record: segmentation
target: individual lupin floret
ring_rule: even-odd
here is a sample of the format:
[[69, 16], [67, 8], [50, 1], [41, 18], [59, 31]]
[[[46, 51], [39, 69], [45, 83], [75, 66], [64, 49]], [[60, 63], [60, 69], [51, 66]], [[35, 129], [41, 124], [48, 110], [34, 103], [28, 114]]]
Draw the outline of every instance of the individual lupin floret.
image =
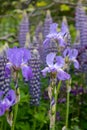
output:
[[41, 63], [39, 54], [37, 50], [35, 48], [32, 52], [32, 56], [30, 57], [32, 57], [30, 61], [29, 62], [30, 67], [31, 65], [33, 75], [32, 79], [29, 80], [30, 96], [31, 97], [30, 100], [30, 104], [33, 105], [39, 105], [41, 94], [41, 81], [40, 83], [41, 75]]
[[53, 22], [51, 15], [49, 10], [48, 9], [46, 16], [44, 24], [44, 27], [43, 31], [44, 39], [45, 39], [47, 35], [48, 35], [50, 30], [50, 26]]
[[26, 12], [23, 13], [23, 18], [20, 25], [19, 34], [18, 38], [20, 46], [23, 47], [24, 47], [26, 40], [26, 36], [29, 31], [29, 22], [28, 17]]

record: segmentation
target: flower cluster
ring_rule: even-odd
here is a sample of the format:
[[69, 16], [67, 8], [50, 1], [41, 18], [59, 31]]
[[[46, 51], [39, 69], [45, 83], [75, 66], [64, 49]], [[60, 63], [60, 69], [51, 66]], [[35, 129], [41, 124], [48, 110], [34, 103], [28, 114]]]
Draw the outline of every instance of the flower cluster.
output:
[[[50, 72], [55, 73], [56, 73], [57, 78], [60, 80], [65, 80], [70, 79], [70, 75], [63, 70], [65, 63], [65, 62], [62, 56], [56, 56], [56, 53], [52, 53], [48, 54], [46, 58], [46, 62], [48, 66], [49, 67], [45, 67], [42, 71], [42, 72], [45, 77], [47, 73], [52, 73]], [[54, 64], [54, 59], [56, 59], [56, 61]]]
[[69, 66], [67, 65], [69, 65], [73, 62], [74, 63], [74, 67], [77, 69], [79, 69], [79, 63], [76, 58], [77, 58], [78, 53], [79, 52], [75, 49], [66, 48], [63, 53], [63, 57], [61, 56], [56, 56], [56, 53], [52, 53], [48, 54], [46, 58], [46, 62], [48, 66], [49, 67], [45, 67], [42, 71], [43, 75], [46, 76], [48, 72], [49, 73], [56, 73], [57, 78], [60, 80], [66, 80], [70, 79], [70, 75], [63, 70], [68, 68], [66, 68], [66, 65], [69, 69]]
[[8, 110], [10, 110], [8, 109], [16, 103], [16, 95], [14, 90], [10, 89], [4, 97], [4, 91], [0, 91], [0, 116], [4, 115], [4, 113]]
[[7, 57], [9, 61], [6, 65], [6, 69], [5, 67], [6, 71], [5, 76], [8, 76], [11, 72], [11, 70], [15, 71], [19, 71], [21, 69], [22, 70], [22, 74], [24, 77], [25, 78], [28, 80], [29, 79], [32, 77], [32, 71], [31, 66], [30, 68], [27, 64], [28, 61], [31, 57], [30, 51], [24, 48], [18, 48], [14, 47], [14, 48], [11, 49], [11, 48], [7, 50]]
[[68, 31], [67, 33], [67, 27], [64, 23], [63, 26], [61, 29], [61, 32], [57, 32], [57, 30], [58, 24], [56, 23], [52, 23], [50, 26], [50, 31], [48, 35], [47, 34], [46, 38], [43, 43], [46, 47], [47, 46], [51, 40], [57, 41], [60, 47], [65, 47], [66, 45], [66, 43], [63, 37], [66, 35], [67, 35]]

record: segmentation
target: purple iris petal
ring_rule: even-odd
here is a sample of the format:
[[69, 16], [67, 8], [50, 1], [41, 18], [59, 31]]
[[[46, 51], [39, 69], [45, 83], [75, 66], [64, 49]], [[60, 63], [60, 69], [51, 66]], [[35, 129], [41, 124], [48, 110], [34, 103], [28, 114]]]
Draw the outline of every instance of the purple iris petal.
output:
[[11, 91], [10, 89], [6, 95], [6, 98], [12, 103], [10, 104], [14, 104], [16, 100], [16, 96], [15, 91], [11, 89]]
[[3, 103], [1, 101], [0, 104], [0, 116], [4, 115], [5, 111], [5, 107]]
[[8, 109], [16, 103], [16, 95], [14, 90], [9, 90], [4, 99], [3, 100], [5, 108], [6, 109]]
[[64, 63], [64, 58], [61, 56], [56, 56], [56, 59], [57, 63], [55, 63], [59, 66], [57, 67], [63, 67], [65, 62]]
[[41, 71], [44, 77], [46, 77], [47, 73], [50, 73], [50, 71], [49, 67], [44, 67], [46, 68]]
[[44, 40], [43, 45], [47, 47], [50, 41], [50, 39], [48, 38]]
[[29, 50], [25, 48], [22, 48], [23, 54], [23, 59], [24, 63], [29, 62], [27, 61], [31, 58], [31, 54]]
[[61, 69], [58, 71], [58, 72], [57, 76], [59, 80], [66, 80], [70, 79], [70, 75]]
[[62, 37], [58, 38], [58, 40], [60, 47], [65, 47], [65, 43], [66, 44]]
[[7, 63], [5, 67], [5, 77], [7, 77], [11, 74], [11, 70], [12, 64], [11, 63]]
[[22, 74], [26, 80], [27, 80], [31, 79], [33, 75], [31, 67], [27, 66], [28, 65], [24, 65], [20, 68], [22, 69]]
[[53, 62], [56, 55], [56, 53], [52, 53], [48, 54], [46, 58], [46, 62], [49, 67], [52, 66], [53, 66]]
[[70, 56], [71, 49], [70, 48], [66, 48], [63, 53], [63, 55], [64, 57], [69, 56]]
[[62, 21], [61, 32], [63, 35], [68, 32], [68, 30], [67, 25], [63, 22]]
[[21, 48], [15, 48], [17, 47], [10, 49], [7, 50], [7, 57], [12, 64], [17, 67], [20, 67], [21, 64], [23, 59], [22, 50]]
[[77, 69], [79, 69], [79, 62], [76, 60], [72, 61], [74, 62], [74, 67]]
[[70, 59], [76, 58], [78, 55], [78, 50], [74, 49], [73, 48], [70, 52]]
[[50, 29], [50, 33], [57, 33], [57, 29], [58, 25], [57, 23], [53, 23], [52, 25], [51, 23]]

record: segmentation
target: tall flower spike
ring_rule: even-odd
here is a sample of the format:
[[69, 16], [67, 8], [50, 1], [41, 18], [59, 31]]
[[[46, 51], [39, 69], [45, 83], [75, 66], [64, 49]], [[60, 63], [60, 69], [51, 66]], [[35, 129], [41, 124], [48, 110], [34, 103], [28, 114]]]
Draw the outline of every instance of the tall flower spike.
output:
[[30, 38], [30, 34], [29, 31], [26, 35], [26, 39], [25, 46], [27, 48], [29, 48], [31, 42]]
[[48, 35], [50, 30], [50, 26], [53, 22], [49, 9], [46, 14], [46, 16], [44, 24], [43, 33], [44, 39], [45, 39], [47, 35]]
[[6, 43], [2, 48], [1, 52], [0, 53], [0, 91], [1, 89], [4, 93], [5, 95], [10, 89], [10, 82], [11, 78], [9, 74], [9, 77], [5, 77], [5, 68], [6, 64], [8, 61], [7, 57], [6, 56], [6, 52], [5, 52], [7, 48], [7, 47]]
[[36, 28], [35, 32], [35, 36], [38, 42], [41, 43], [39, 42], [43, 40], [43, 26], [41, 25], [43, 25], [42, 21], [40, 21]]
[[79, 29], [80, 33], [81, 44], [87, 44], [87, 37], [86, 39], [87, 35], [87, 18], [86, 13], [81, 3], [82, 2], [78, 2], [78, 4], [76, 8], [76, 27], [78, 31]]
[[19, 34], [18, 38], [20, 46], [23, 47], [24, 47], [26, 40], [26, 36], [29, 31], [29, 24], [28, 17], [26, 12], [23, 13], [23, 18], [20, 25]]
[[41, 80], [40, 82], [41, 78], [41, 63], [39, 54], [37, 50], [35, 48], [32, 52], [32, 57], [30, 61], [29, 60], [29, 65], [30, 65], [32, 69], [33, 75], [32, 79], [29, 80], [30, 96], [31, 97], [30, 102], [31, 105], [39, 105], [40, 101], [41, 93]]
[[78, 4], [76, 8], [76, 27], [78, 31], [79, 29], [80, 37], [80, 44], [74, 46], [74, 48], [78, 49], [79, 55], [78, 56], [78, 60], [80, 64], [80, 70], [79, 68], [80, 71], [85, 73], [87, 70], [87, 59], [86, 61], [87, 57], [86, 59], [87, 55], [87, 50], [86, 52], [87, 44], [86, 46], [87, 42], [87, 18], [86, 13], [83, 7], [81, 2], [78, 2]]

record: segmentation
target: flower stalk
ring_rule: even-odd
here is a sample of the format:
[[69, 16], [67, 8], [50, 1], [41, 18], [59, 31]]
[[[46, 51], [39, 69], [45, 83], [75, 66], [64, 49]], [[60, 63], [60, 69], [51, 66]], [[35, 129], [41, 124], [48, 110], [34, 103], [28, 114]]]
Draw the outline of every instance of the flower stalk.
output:
[[66, 125], [66, 130], [68, 130], [68, 125], [69, 113], [69, 106], [70, 100], [70, 96], [71, 84], [70, 86], [71, 82], [69, 79], [67, 82], [67, 97], [66, 110], [66, 121], [65, 125], [66, 123], [65, 127]]
[[56, 88], [56, 84], [55, 80], [52, 80], [51, 87], [49, 87], [48, 96], [49, 94], [50, 102], [50, 130], [55, 130], [56, 122], [56, 116], [57, 102], [58, 96], [61, 84], [61, 81], [59, 81], [58, 85]]
[[15, 72], [14, 81], [16, 94], [16, 103], [14, 107], [13, 121], [12, 124], [11, 130], [14, 130], [15, 126], [16, 120], [18, 109], [18, 104], [20, 99], [20, 95], [18, 85], [18, 72], [19, 71]]

